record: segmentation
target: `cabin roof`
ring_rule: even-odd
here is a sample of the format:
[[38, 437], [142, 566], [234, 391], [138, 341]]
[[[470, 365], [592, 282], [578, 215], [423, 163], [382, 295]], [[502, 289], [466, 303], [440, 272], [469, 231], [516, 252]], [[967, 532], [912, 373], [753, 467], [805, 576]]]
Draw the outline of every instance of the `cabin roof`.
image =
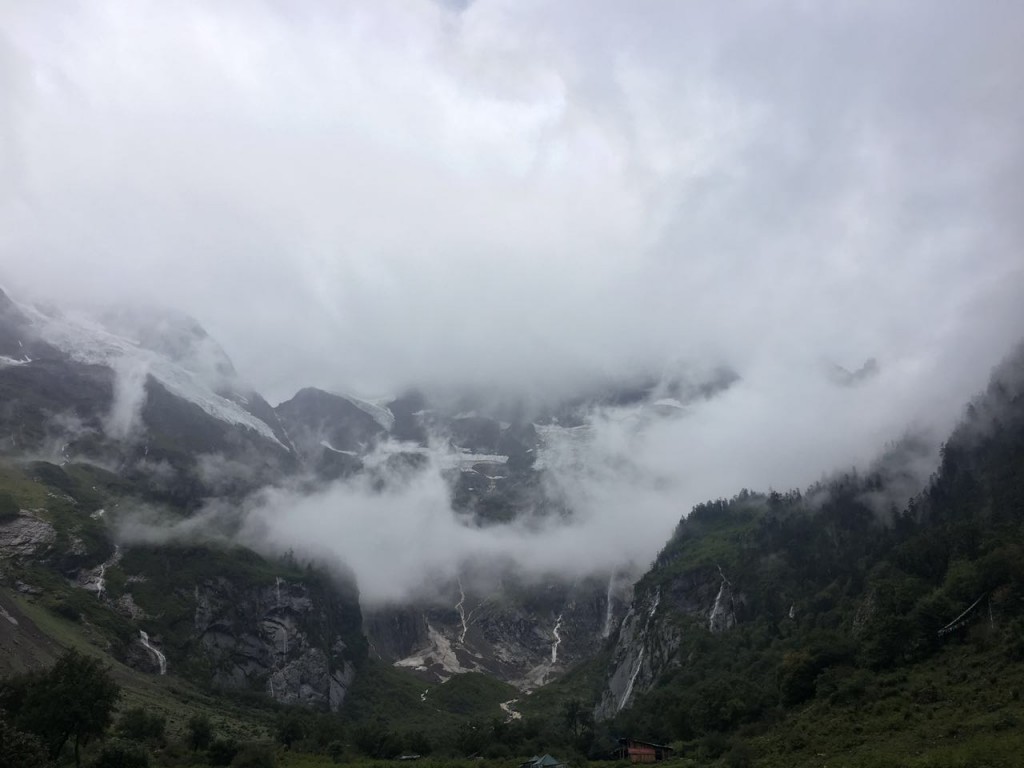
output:
[[526, 766], [532, 766], [532, 768], [554, 768], [557, 766], [563, 766], [564, 762], [558, 760], [549, 754], [544, 754], [542, 757], [534, 756], [521, 765]]
[[669, 746], [631, 737], [623, 737], [618, 739], [619, 745], [626, 745], [629, 743], [633, 743], [665, 750], [673, 751], [673, 748]]

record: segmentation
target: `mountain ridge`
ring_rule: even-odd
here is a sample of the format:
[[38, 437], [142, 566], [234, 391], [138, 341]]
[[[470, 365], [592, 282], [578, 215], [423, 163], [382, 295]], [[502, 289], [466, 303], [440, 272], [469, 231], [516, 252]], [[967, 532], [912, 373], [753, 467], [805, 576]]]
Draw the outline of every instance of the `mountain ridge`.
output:
[[[335, 711], [372, 712], [370, 682], [403, 690], [411, 679], [431, 690], [479, 674], [518, 686], [523, 711], [544, 712], [570, 690], [593, 719], [574, 731], [581, 754], [600, 752], [609, 733], [626, 732], [700, 751], [722, 733], [777, 751], [755, 729], [773, 716], [794, 719], [800, 706], [831, 713], [862, 699], [865, 681], [924, 667], [954, 642], [980, 637], [1017, 665], [1012, 636], [1024, 587], [1019, 540], [1024, 493], [1024, 345], [1009, 355], [943, 446], [938, 467], [924, 491], [912, 491], [916, 467], [929, 454], [912, 438], [888, 447], [867, 471], [836, 474], [803, 490], [752, 492], [702, 503], [685, 514], [647, 573], [622, 572], [615, 564], [578, 581], [465, 562], [421, 597], [386, 605], [363, 606], [353, 575], [338, 567], [328, 574], [308, 562], [231, 547], [232, 517], [223, 518], [228, 544], [205, 540], [200, 529], [211, 498], [230, 507], [265, 488], [290, 483], [300, 492], [355, 478], [379, 493], [429, 466], [442, 473], [459, 523], [472, 529], [574, 515], [547, 481], [549, 435], [577, 434], [579, 404], [570, 404], [561, 416], [506, 421], [473, 408], [447, 411], [416, 392], [377, 406], [309, 387], [275, 407], [236, 379], [230, 360], [199, 327], [186, 323], [166, 344], [149, 336], [145, 353], [166, 357], [157, 367], [117, 365], [139, 345], [104, 329], [85, 349], [70, 349], [68, 320], [48, 339], [52, 326], [0, 294], [0, 427], [2, 439], [0, 548], [5, 596], [45, 610], [138, 674], [161, 678], [165, 672], [220, 690], [249, 691], [283, 704]], [[127, 544], [115, 540], [108, 523], [144, 505], [194, 530], [190, 538]], [[674, 418], [687, 398], [715, 395], [658, 385], [621, 395], [651, 418]], [[129, 429], [110, 427], [125, 375], [137, 371]], [[402, 698], [405, 715], [419, 721], [428, 692]], [[509, 689], [497, 685], [487, 694], [509, 696], [499, 711], [512, 719]], [[53, 639], [42, 631], [38, 660], [51, 656]]]

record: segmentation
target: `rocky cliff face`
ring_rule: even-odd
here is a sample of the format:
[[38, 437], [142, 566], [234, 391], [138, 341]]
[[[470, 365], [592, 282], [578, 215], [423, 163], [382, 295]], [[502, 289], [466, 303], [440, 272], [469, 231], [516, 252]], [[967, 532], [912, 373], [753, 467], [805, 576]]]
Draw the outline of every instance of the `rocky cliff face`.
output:
[[18, 516], [0, 523], [0, 562], [16, 558], [29, 558], [46, 552], [56, 540], [56, 532], [52, 525], [28, 512], [22, 511]]
[[368, 411], [352, 400], [314, 388], [306, 388], [299, 391], [292, 399], [278, 405], [275, 410], [303, 464], [322, 480], [332, 480], [351, 475], [363, 469], [362, 459], [387, 432], [388, 420]]
[[277, 577], [273, 586], [254, 587], [235, 584], [224, 578], [208, 579], [194, 586], [194, 631], [199, 643], [212, 666], [214, 683], [225, 687], [247, 689], [262, 688], [273, 698], [282, 703], [303, 705], [337, 711], [356, 675], [356, 648], [350, 649], [341, 632], [332, 630], [332, 620], [348, 618], [329, 616], [323, 605], [317, 605], [312, 591], [303, 584], [290, 582]]
[[677, 654], [684, 632], [700, 632], [717, 633], [729, 630], [737, 622], [737, 609], [744, 599], [718, 566], [703, 566], [665, 577], [656, 568], [637, 587], [635, 596], [615, 637], [612, 658], [606, 676], [606, 686], [595, 709], [596, 719], [608, 719], [629, 706], [637, 696], [651, 689], [663, 672], [678, 661]]
[[273, 564], [243, 550], [129, 548], [105, 568], [106, 585], [101, 596], [139, 630], [128, 645], [128, 662], [154, 674], [169, 671], [204, 680], [220, 688], [264, 691], [277, 701], [336, 711], [341, 706], [367, 649], [360, 631], [361, 615], [354, 586], [342, 578]]
[[578, 662], [595, 656], [624, 612], [629, 580], [618, 576], [609, 580], [593, 578], [570, 584], [555, 579], [542, 584], [525, 584], [506, 574], [503, 584], [494, 586], [491, 575], [476, 578], [469, 568], [449, 589], [449, 605], [408, 604], [376, 607], [365, 612], [364, 630], [370, 642], [371, 654], [398, 667], [412, 671], [430, 681], [442, 681], [462, 672], [481, 671], [530, 691], [550, 681]]

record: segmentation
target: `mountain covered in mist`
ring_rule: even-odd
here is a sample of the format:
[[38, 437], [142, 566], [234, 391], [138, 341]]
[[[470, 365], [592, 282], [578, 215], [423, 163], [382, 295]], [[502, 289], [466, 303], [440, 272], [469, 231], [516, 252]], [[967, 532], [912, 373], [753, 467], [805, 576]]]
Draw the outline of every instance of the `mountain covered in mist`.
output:
[[[591, 677], [596, 719], [613, 721], [618, 732], [642, 733], [658, 742], [689, 741], [707, 757], [722, 755], [739, 741], [756, 743], [764, 758], [804, 751], [868, 760], [887, 740], [899, 751], [885, 758], [901, 765], [912, 755], [933, 755], [931, 764], [944, 765], [958, 742], [972, 744], [970, 764], [997, 764], [1015, 748], [999, 734], [1022, 715], [1018, 687], [1024, 679], [1021, 631], [1024, 617], [1024, 345], [997, 368], [986, 391], [968, 405], [964, 419], [943, 445], [940, 463], [924, 490], [902, 499], [884, 492], [904, 486], [893, 471], [922, 449], [911, 441], [892, 448], [866, 471], [838, 473], [802, 491], [740, 492], [733, 497], [700, 504], [684, 517], [650, 569], [635, 585], [632, 603]], [[731, 759], [752, 753], [741, 743]], [[797, 728], [818, 728], [809, 740]]]
[[[226, 353], [193, 320], [171, 313], [120, 310], [81, 315], [17, 304], [0, 292], [0, 589], [2, 668], [6, 674], [47, 662], [66, 632], [104, 650], [136, 680], [176, 677], [209, 691], [248, 691], [282, 704], [346, 712], [358, 722], [391, 718], [421, 722], [464, 685], [508, 722], [490, 735], [513, 751], [542, 738], [515, 717], [551, 717], [551, 707], [574, 701], [582, 715], [565, 742], [592, 756], [609, 750], [609, 734], [628, 732], [721, 756], [734, 738], [749, 740], [767, 755], [783, 750], [757, 727], [772, 719], [850, 714], [883, 682], [943, 665], [951, 645], [975, 644], [980, 658], [999, 658], [1004, 670], [993, 690], [1021, 679], [1019, 637], [1024, 591], [1020, 537], [1024, 518], [1024, 349], [1016, 350], [943, 446], [940, 465], [922, 491], [918, 468], [929, 461], [929, 447], [910, 438], [881, 452], [875, 464], [792, 491], [746, 491], [687, 510], [648, 571], [612, 561], [574, 578], [542, 560], [531, 569], [493, 553], [467, 558], [395, 597], [367, 600], [347, 563], [322, 561], [255, 531], [246, 517], [277, 492], [287, 503], [322, 497], [344, 536], [351, 503], [390, 493], [418, 493], [425, 476], [439, 477], [458, 531], [553, 531], [581, 514], [554, 475], [558, 466], [584, 460], [575, 449], [591, 431], [590, 413], [609, 406], [638, 420], [683, 419], [691, 404], [726, 392], [738, 375], [725, 369], [697, 379], [665, 376], [594, 388], [588, 395], [542, 406], [413, 392], [375, 402], [307, 387], [274, 408], [238, 375]], [[338, 486], [359, 488], [360, 497], [323, 495]], [[927, 707], [945, 702], [940, 692], [923, 694]]]
[[[313, 620], [349, 627], [361, 622], [371, 656], [437, 684], [459, 673], [482, 672], [531, 690], [596, 653], [625, 607], [634, 574], [617, 562], [597, 566], [590, 577], [566, 581], [555, 562], [548, 573], [526, 573], [513, 562], [457, 562], [454, 573], [423, 583], [417, 593], [336, 615], [310, 596], [302, 580], [268, 564], [251, 586], [226, 575], [162, 586], [185, 601], [168, 612], [153, 603], [161, 592], [138, 586], [156, 579], [140, 570], [158, 551], [118, 534], [138, 516], [181, 525], [204, 520], [211, 507], [236, 504], [272, 486], [309, 494], [335, 483], [356, 482], [372, 493], [403, 486], [430, 469], [446, 483], [454, 516], [467, 528], [542, 525], [546, 519], [571, 520], [574, 510], [548, 476], [552, 441], [584, 438], [587, 409], [602, 405], [634, 406], [658, 417], [682, 410], [688, 398], [711, 397], [736, 377], [720, 370], [706, 383], [651, 378], [597, 388], [588, 396], [529, 410], [521, 403], [496, 404], [464, 395], [432, 398], [416, 391], [378, 403], [307, 387], [274, 408], [239, 375], [224, 350], [192, 319], [174, 312], [134, 308], [77, 313], [57, 308], [18, 304], [0, 293], [0, 450], [22, 479], [63, 497], [71, 509], [85, 506], [89, 517], [64, 530], [44, 515], [35, 525], [41, 538], [25, 546], [27, 554], [49, 563], [59, 542], [72, 541], [75, 557], [63, 556], [56, 570], [121, 614], [115, 651], [135, 665], [150, 668], [156, 655], [128, 627], [144, 625], [172, 669], [201, 674], [191, 659], [198, 651], [218, 684], [261, 689], [281, 701], [305, 700], [338, 706], [353, 673], [347, 662], [357, 644], [322, 636], [314, 647], [299, 626]], [[229, 512], [204, 529], [202, 521], [171, 543], [181, 547], [237, 534], [239, 515]], [[219, 617], [215, 605], [237, 603], [235, 618]], [[283, 673], [296, 663], [322, 672]], [[183, 611], [192, 613], [191, 628], [182, 632]], [[284, 588], [266, 592], [269, 574]], [[304, 594], [296, 603], [281, 596]]]

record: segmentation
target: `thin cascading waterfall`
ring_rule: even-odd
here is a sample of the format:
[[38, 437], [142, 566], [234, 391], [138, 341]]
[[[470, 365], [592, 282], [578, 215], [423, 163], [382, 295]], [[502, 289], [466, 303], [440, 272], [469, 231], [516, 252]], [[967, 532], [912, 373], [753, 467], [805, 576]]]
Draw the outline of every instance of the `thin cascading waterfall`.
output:
[[722, 600], [725, 593], [726, 585], [731, 586], [731, 582], [726, 577], [719, 564], [718, 569], [721, 578], [720, 587], [713, 604], [708, 623], [709, 631], [714, 632], [719, 615], [725, 611], [722, 608]]
[[717, 618], [719, 614], [721, 601], [726, 585], [724, 581], [722, 581], [716, 597], [709, 618], [709, 630], [714, 631]]
[[147, 632], [140, 630], [139, 634], [142, 645], [150, 652], [151, 652], [158, 662], [159, 672], [160, 675], [166, 675], [167, 663], [165, 655], [151, 644]]
[[604, 626], [602, 634], [602, 638], [609, 638], [613, 619], [613, 607], [612, 598], [614, 579], [614, 573], [610, 575], [608, 585], [606, 597], [606, 613]]
[[105, 575], [107, 568], [120, 562], [121, 553], [119, 545], [115, 545], [113, 555], [106, 561], [100, 565], [96, 583], [97, 598], [102, 599], [105, 594]]
[[551, 661], [552, 665], [557, 663], [558, 648], [561, 642], [561, 637], [559, 632], [563, 617], [563, 613], [560, 613], [557, 618], [552, 633], [554, 638], [554, 642], [551, 649]]
[[660, 602], [660, 590], [657, 590], [642, 631], [640, 648], [635, 665], [626, 688], [618, 704], [617, 711], [621, 711], [628, 702], [632, 694], [636, 680], [642, 668], [645, 651], [646, 647], [644, 642], [646, 638], [649, 628]]
[[636, 679], [642, 667], [643, 658], [645, 648], [641, 646], [637, 659], [636, 664], [623, 695], [616, 710], [621, 711], [629, 700], [632, 694]]
[[459, 601], [456, 603], [455, 608], [459, 615], [462, 627], [459, 639], [459, 642], [464, 644], [466, 636], [468, 632], [468, 625], [464, 606], [466, 598], [461, 579], [457, 577], [457, 581], [459, 589], [460, 597]]
[[97, 597], [102, 600], [105, 592], [105, 579], [106, 563], [102, 563], [99, 568], [96, 585]]

